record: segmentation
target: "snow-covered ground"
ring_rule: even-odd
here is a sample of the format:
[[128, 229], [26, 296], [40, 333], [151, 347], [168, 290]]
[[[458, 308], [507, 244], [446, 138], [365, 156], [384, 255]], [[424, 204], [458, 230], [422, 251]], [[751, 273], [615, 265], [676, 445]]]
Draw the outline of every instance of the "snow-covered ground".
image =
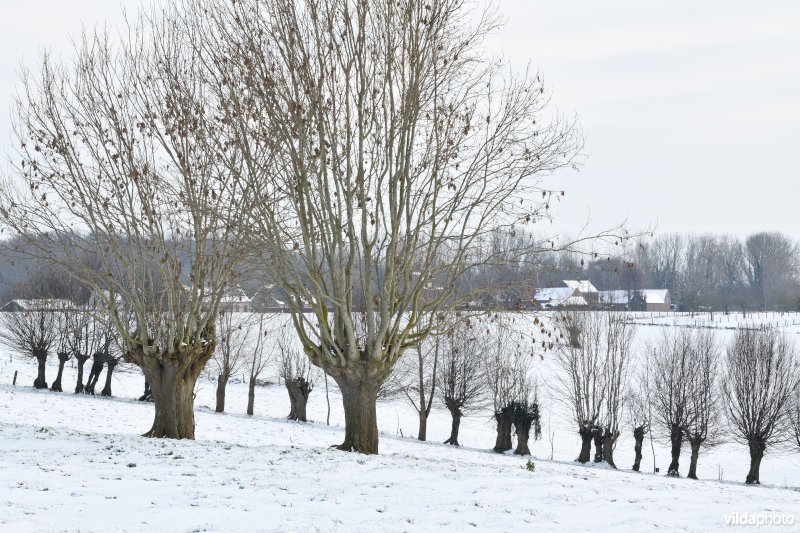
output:
[[[746, 447], [731, 443], [700, 454], [699, 481], [575, 464], [579, 443], [568, 420], [551, 400], [549, 360], [536, 358], [543, 405], [543, 438], [531, 446], [535, 471], [526, 470], [527, 458], [492, 453], [494, 425], [487, 411], [463, 420], [459, 449], [440, 444], [449, 434], [449, 413], [437, 405], [428, 424], [428, 444], [415, 441], [417, 415], [402, 398], [379, 403], [380, 456], [364, 456], [331, 450], [329, 445], [341, 442], [343, 419], [340, 397], [331, 381], [331, 425], [327, 427], [324, 383], [320, 380], [309, 401], [309, 424], [287, 422], [289, 400], [282, 385], [258, 387], [254, 417], [245, 416], [247, 386], [235, 383], [229, 384], [225, 414], [213, 413], [215, 383], [201, 381], [196, 400], [197, 441], [191, 442], [146, 439], [138, 436], [150, 427], [153, 406], [131, 400], [141, 394], [144, 379], [134, 371], [114, 373], [114, 399], [32, 390], [36, 365], [2, 350], [0, 354], [0, 531], [331, 531], [403, 531], [680, 530], [728, 529], [724, 516], [736, 513], [790, 517], [800, 525], [800, 453], [768, 454], [762, 465], [760, 488], [742, 485], [749, 462]], [[693, 317], [639, 315], [641, 341]], [[624, 434], [614, 457], [626, 469], [633, 461], [633, 439]], [[655, 441], [656, 465], [664, 471], [669, 460], [666, 445]], [[642, 469], [652, 473], [653, 462], [648, 439]], [[68, 363], [63, 388], [74, 386], [75, 371]], [[48, 383], [56, 376], [54, 366], [48, 369]], [[688, 452], [682, 462], [682, 473], [688, 468]], [[10, 385], [15, 371], [19, 372], [16, 386]]]

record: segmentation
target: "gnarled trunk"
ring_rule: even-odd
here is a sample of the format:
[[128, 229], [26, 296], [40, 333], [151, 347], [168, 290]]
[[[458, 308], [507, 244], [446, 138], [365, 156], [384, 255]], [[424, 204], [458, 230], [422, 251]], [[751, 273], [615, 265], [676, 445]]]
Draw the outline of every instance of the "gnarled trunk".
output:
[[592, 433], [592, 427], [587, 423], [585, 423], [579, 427], [579, 433], [581, 440], [581, 450], [577, 461], [581, 463], [586, 463], [590, 461], [591, 447], [593, 434]]
[[670, 433], [671, 447], [671, 462], [668, 468], [667, 475], [673, 477], [679, 477], [679, 460], [683, 437], [683, 432], [679, 426], [673, 426]]
[[519, 414], [514, 417], [514, 426], [517, 439], [517, 446], [514, 452], [517, 455], [531, 455], [528, 444], [530, 430], [533, 423], [533, 418], [524, 414]]
[[498, 411], [495, 415], [497, 423], [497, 437], [494, 451], [498, 453], [503, 453], [512, 449], [512, 438], [511, 434], [514, 418], [512, 409], [509, 408], [509, 406], [505, 406]]
[[108, 358], [107, 363], [107, 372], [104, 387], [101, 392], [101, 396], [111, 397], [112, 391], [111, 382], [114, 369], [118, 362], [115, 358]]
[[56, 380], [52, 383], [51, 387], [51, 391], [63, 392], [62, 383], [63, 372], [65, 364], [70, 358], [70, 355], [67, 351], [58, 353], [59, 366]]
[[195, 425], [193, 405], [194, 399], [194, 389], [200, 370], [192, 366], [188, 368], [169, 363], [165, 360], [164, 365], [154, 359], [148, 358], [143, 368], [150, 386], [155, 407], [155, 415], [151, 429], [142, 436], [146, 437], [184, 439], [195, 439]]
[[749, 440], [750, 462], [750, 468], [746, 480], [746, 484], [760, 484], [759, 476], [760, 464], [763, 458], [766, 448], [766, 443], [759, 439], [753, 439]]
[[696, 471], [699, 452], [702, 441], [699, 440], [689, 439], [691, 450], [690, 467], [688, 472], [687, 477], [691, 479], [697, 479]]
[[194, 351], [175, 354], [163, 353], [158, 356], [146, 355], [142, 352], [136, 353], [129, 353], [132, 358], [141, 368], [150, 386], [155, 408], [154, 420], [151, 429], [142, 436], [146, 437], [184, 439], [195, 439], [194, 390], [196, 382], [207, 362], [213, 354], [215, 347], [213, 332]]
[[73, 391], [77, 394], [86, 392], [84, 387], [83, 378], [84, 366], [89, 357], [88, 355], [76, 354], [77, 366], [77, 375], [75, 391]]
[[594, 443], [595, 451], [594, 462], [599, 463], [604, 460], [603, 451], [603, 428], [598, 426], [592, 426], [592, 436]]
[[611, 467], [616, 468], [613, 455], [615, 444], [619, 436], [619, 432], [611, 430], [610, 428], [606, 428], [603, 434], [603, 458]]
[[93, 362], [85, 389], [85, 393], [93, 395], [95, 394], [95, 389], [99, 376], [103, 369], [106, 357], [101, 354], [95, 354], [93, 358]]
[[452, 418], [451, 431], [450, 437], [443, 443], [458, 446], [459, 446], [458, 437], [460, 425], [460, 421], [463, 414], [458, 407], [448, 407]]
[[645, 434], [644, 427], [641, 426], [634, 428], [635, 450], [635, 460], [632, 469], [637, 472], [640, 471], [640, 467], [642, 456], [643, 441]]
[[38, 365], [37, 372], [37, 377], [34, 382], [34, 387], [37, 389], [46, 389], [48, 386], [46, 380], [46, 365], [47, 353], [45, 352], [43, 353], [35, 353], [34, 355], [37, 360]]
[[216, 402], [215, 411], [219, 413], [224, 412], [225, 408], [225, 402], [226, 388], [229, 378], [228, 374], [223, 373], [218, 376], [216, 392]]
[[247, 415], [252, 416], [254, 413], [254, 404], [255, 394], [256, 378], [252, 375], [249, 380], [248, 389], [248, 394]]
[[311, 383], [302, 378], [297, 378], [285, 381], [288, 394], [290, 398], [290, 413], [287, 418], [290, 420], [295, 420], [305, 422], [307, 421], [306, 409], [308, 398], [312, 389]]
[[353, 451], [366, 454], [378, 454], [378, 435], [376, 405], [378, 391], [381, 384], [381, 380], [373, 379], [361, 372], [351, 373], [344, 372], [332, 376], [341, 390], [345, 415], [345, 435], [344, 442], [336, 448], [346, 451]]

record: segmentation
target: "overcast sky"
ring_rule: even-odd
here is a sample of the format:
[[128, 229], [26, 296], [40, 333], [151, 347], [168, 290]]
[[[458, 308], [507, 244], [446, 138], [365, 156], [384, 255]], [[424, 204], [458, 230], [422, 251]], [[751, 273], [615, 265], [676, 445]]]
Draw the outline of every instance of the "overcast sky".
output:
[[[541, 70], [553, 90], [553, 101], [562, 113], [578, 116], [586, 137], [587, 162], [581, 172], [561, 172], [551, 184], [568, 192], [565, 200], [558, 208], [557, 229], [575, 234], [588, 219], [597, 230], [626, 219], [633, 229], [658, 224], [658, 231], [728, 232], [742, 235], [763, 229], [784, 231], [800, 239], [800, 28], [800, 3], [796, 0], [645, 0], [498, 0], [509, 23], [489, 39], [491, 49], [502, 52], [516, 66], [524, 68], [528, 61]], [[10, 141], [9, 112], [20, 63], [33, 64], [43, 46], [69, 57], [69, 36], [99, 22], [119, 23], [122, 6], [134, 9], [141, 1], [85, 0], [0, 0], [0, 140], [6, 153]]]

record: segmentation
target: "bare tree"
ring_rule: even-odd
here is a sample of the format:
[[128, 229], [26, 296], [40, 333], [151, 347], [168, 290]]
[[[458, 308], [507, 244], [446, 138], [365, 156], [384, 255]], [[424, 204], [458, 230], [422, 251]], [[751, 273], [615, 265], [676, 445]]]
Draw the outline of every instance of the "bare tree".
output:
[[787, 439], [788, 433], [786, 425], [788, 410], [792, 397], [800, 383], [797, 357], [793, 346], [787, 338], [774, 329], [739, 329], [727, 351], [726, 366], [722, 387], [724, 407], [733, 436], [739, 441], [748, 445], [750, 453], [750, 467], [746, 480], [746, 484], [760, 484], [759, 473], [761, 461], [767, 449]]
[[97, 309], [92, 312], [82, 313], [78, 316], [76, 326], [72, 332], [71, 343], [71, 350], [77, 362], [77, 372], [75, 393], [88, 393], [83, 378], [85, 363], [95, 354], [104, 354], [109, 352], [111, 345], [114, 341], [112, 327], [102, 319], [102, 311]]
[[590, 459], [593, 430], [597, 426], [601, 412], [603, 396], [601, 338], [602, 333], [600, 321], [592, 318], [594, 314], [569, 313], [556, 317], [560, 340], [555, 351], [555, 362], [559, 370], [555, 379], [556, 397], [573, 415], [581, 441], [581, 449], [577, 460], [582, 463], [587, 463]]
[[248, 339], [250, 339], [249, 357], [248, 366], [249, 370], [248, 389], [247, 415], [253, 416], [254, 412], [255, 390], [258, 383], [259, 378], [271, 361], [272, 353], [266, 349], [266, 340], [268, 333], [266, 329], [266, 315], [261, 314], [257, 324], [253, 324], [248, 327]]
[[517, 435], [517, 447], [514, 454], [530, 455], [528, 444], [531, 429], [534, 429], [534, 438], [538, 439], [541, 434], [540, 419], [538, 405], [538, 387], [532, 378], [530, 365], [531, 357], [530, 348], [526, 346], [525, 339], [511, 331], [509, 323], [496, 319], [487, 333], [492, 339], [483, 345], [487, 348], [484, 354], [485, 367], [484, 371], [493, 400], [494, 415], [497, 425], [497, 436], [494, 452], [502, 453], [512, 449], [512, 427]]
[[779, 291], [792, 281], [796, 281], [800, 275], [800, 248], [797, 243], [784, 234], [773, 232], [760, 232], [747, 237], [745, 243], [746, 275], [751, 286], [757, 294], [760, 306], [765, 310], [771, 309], [779, 295]]
[[[411, 350], [412, 354], [407, 354], [399, 360], [391, 377], [387, 381], [393, 379], [395, 375], [399, 376], [399, 384], [403, 394], [416, 411], [419, 419], [418, 440], [423, 441], [427, 440], [427, 424], [437, 389], [439, 376], [438, 372], [442, 342], [439, 335], [433, 333], [430, 337], [418, 340], [417, 344]], [[439, 315], [440, 322], [444, 322], [443, 315]], [[437, 329], [442, 329], [441, 323]]]
[[684, 430], [685, 436], [691, 447], [691, 457], [688, 478], [697, 479], [697, 464], [700, 448], [714, 446], [720, 442], [719, 392], [717, 381], [717, 377], [719, 370], [719, 347], [713, 330], [700, 330], [694, 336], [692, 346], [693, 354], [691, 359], [692, 369], [689, 379], [688, 408], [690, 415]]
[[280, 376], [284, 381], [290, 401], [290, 412], [287, 419], [306, 422], [307, 418], [306, 409], [308, 399], [315, 385], [316, 379], [315, 367], [311, 363], [307, 357], [294, 346], [294, 340], [289, 332], [284, 329], [278, 337], [277, 341], [278, 349], [278, 361]]
[[622, 315], [615, 313], [608, 313], [603, 318], [603, 324], [605, 328], [604, 343], [606, 353], [603, 368], [603, 377], [605, 392], [604, 404], [601, 419], [603, 430], [603, 459], [611, 466], [616, 468], [613, 455], [622, 425], [623, 403], [627, 393], [629, 372], [632, 358], [632, 346], [635, 333], [635, 326]]
[[33, 385], [37, 389], [47, 389], [46, 374], [46, 362], [59, 336], [58, 324], [59, 312], [43, 300], [39, 300], [30, 310], [0, 313], [0, 320], [2, 324], [0, 328], [0, 339], [11, 349], [24, 356], [34, 358], [38, 363], [37, 375]]
[[437, 349], [441, 350], [441, 362], [439, 368], [440, 398], [451, 415], [452, 422], [450, 436], [444, 443], [459, 446], [458, 438], [461, 419], [466, 414], [482, 407], [485, 396], [484, 367], [483, 360], [486, 343], [483, 337], [483, 329], [479, 324], [459, 322], [447, 332], [446, 336], [436, 337]]
[[217, 338], [216, 351], [209, 364], [209, 371], [217, 381], [215, 412], [221, 412], [225, 411], [225, 399], [226, 387], [232, 375], [236, 375], [240, 372], [246, 363], [247, 337], [247, 323], [248, 318], [237, 313], [222, 311], [217, 319]]
[[690, 402], [690, 386], [692, 378], [694, 353], [692, 349], [693, 331], [688, 329], [665, 332], [657, 345], [653, 350], [649, 367], [652, 373], [650, 401], [653, 407], [654, 418], [665, 432], [671, 445], [671, 461], [666, 475], [679, 477], [679, 462], [685, 434], [685, 430], [691, 417]]
[[[260, 200], [244, 210], [252, 216], [253, 236], [273, 279], [284, 291], [305, 353], [340, 385], [345, 413], [345, 435], [340, 449], [378, 453], [376, 402], [378, 390], [404, 352], [427, 336], [428, 317], [453, 308], [459, 280], [470, 267], [493, 259], [478, 249], [479, 239], [499, 227], [509, 232], [545, 217], [555, 196], [542, 188], [538, 178], [574, 164], [582, 141], [573, 121], [547, 120], [549, 97], [541, 76], [530, 72], [517, 76], [482, 52], [482, 39], [498, 25], [496, 16], [472, 12], [466, 0], [399, 1], [248, 0], [226, 3], [207, 0], [200, 6], [210, 26], [203, 52], [227, 98], [221, 109], [232, 123], [239, 124], [237, 146], [246, 147], [251, 157], [242, 164]], [[354, 310], [366, 317], [365, 335], [358, 335]], [[239, 116], [255, 108], [261, 115], [247, 124]]]
[[788, 417], [789, 423], [794, 441], [800, 448], [800, 385], [795, 390], [790, 407]]
[[78, 312], [73, 309], [66, 309], [57, 313], [55, 323], [56, 339], [54, 344], [59, 363], [59, 365], [56, 379], [51, 383], [51, 391], [63, 392], [62, 382], [63, 373], [66, 362], [70, 360], [73, 356], [72, 345], [72, 339], [77, 323]]
[[16, 177], [2, 187], [2, 220], [29, 245], [23, 251], [57, 266], [103, 301], [129, 359], [141, 367], [152, 388], [156, 415], [147, 437], [194, 438], [194, 385], [216, 345], [215, 320], [220, 300], [244, 252], [239, 222], [243, 215], [239, 173], [230, 172], [241, 160], [240, 145], [231, 142], [231, 126], [216, 112], [220, 104], [209, 84], [193, 40], [206, 38], [200, 34], [177, 31], [178, 24], [156, 10], [151, 16], [141, 17], [116, 39], [105, 33], [86, 34], [78, 41], [74, 62], [62, 64], [45, 55], [39, 75], [26, 72], [14, 119], [19, 149], [14, 161]]
[[620, 432], [623, 402], [626, 392], [628, 370], [632, 356], [631, 348], [634, 332], [633, 326], [621, 314], [609, 312], [573, 312], [560, 315], [557, 320], [560, 341], [555, 351], [555, 360], [558, 370], [555, 383], [560, 401], [572, 412], [582, 443], [578, 461], [584, 463], [589, 461], [592, 439], [595, 443], [595, 462], [605, 461], [614, 466], [613, 451]]
[[637, 371], [633, 385], [629, 390], [625, 411], [629, 427], [633, 429], [635, 458], [632, 471], [640, 471], [644, 438], [651, 430], [652, 421], [651, 386], [650, 380], [652, 375], [649, 368], [650, 358], [644, 358], [645, 366]]

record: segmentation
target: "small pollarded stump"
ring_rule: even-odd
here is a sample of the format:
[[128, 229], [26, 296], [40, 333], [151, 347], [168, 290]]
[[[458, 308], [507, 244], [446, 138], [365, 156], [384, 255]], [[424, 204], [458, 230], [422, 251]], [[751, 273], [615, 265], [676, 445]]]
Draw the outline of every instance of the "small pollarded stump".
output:
[[107, 360], [107, 370], [105, 382], [104, 387], [101, 392], [101, 396], [109, 397], [112, 395], [112, 391], [111, 384], [113, 372], [118, 363], [117, 359], [110, 356]]
[[93, 355], [93, 362], [84, 392], [93, 395], [95, 394], [95, 388], [106, 361], [107, 355], [99, 352]]
[[455, 446], [459, 446], [458, 438], [460, 426], [460, 422], [463, 414], [458, 404], [451, 400], [446, 400], [446, 405], [451, 415], [452, 420], [450, 437], [443, 443]]
[[497, 437], [494, 451], [498, 453], [503, 453], [512, 449], [512, 430], [514, 419], [513, 407], [508, 405], [500, 408], [495, 414], [495, 418], [497, 423]]
[[529, 441], [532, 428], [534, 432], [534, 440], [538, 440], [541, 435], [541, 431], [539, 411], [537, 402], [529, 405], [524, 403], [513, 403], [510, 407], [513, 413], [513, 423], [517, 439], [517, 447], [514, 453], [517, 455], [530, 455]]
[[295, 377], [294, 379], [286, 380], [285, 383], [290, 400], [290, 412], [287, 418], [291, 420], [306, 422], [307, 420], [306, 410], [308, 399], [313, 388], [313, 384], [302, 377]]
[[84, 368], [86, 361], [91, 357], [87, 354], [76, 353], [75, 358], [77, 362], [77, 375], [75, 391], [76, 394], [85, 393], [85, 387], [83, 382], [83, 378]]
[[640, 467], [642, 458], [642, 454], [643, 442], [646, 431], [644, 426], [637, 426], [633, 431], [635, 442], [635, 460], [632, 469], [637, 472], [640, 471]]
[[64, 367], [66, 362], [71, 358], [71, 354], [68, 352], [59, 352], [58, 354], [59, 366], [56, 380], [52, 383], [51, 387], [51, 391], [62, 392], [62, 380]]

